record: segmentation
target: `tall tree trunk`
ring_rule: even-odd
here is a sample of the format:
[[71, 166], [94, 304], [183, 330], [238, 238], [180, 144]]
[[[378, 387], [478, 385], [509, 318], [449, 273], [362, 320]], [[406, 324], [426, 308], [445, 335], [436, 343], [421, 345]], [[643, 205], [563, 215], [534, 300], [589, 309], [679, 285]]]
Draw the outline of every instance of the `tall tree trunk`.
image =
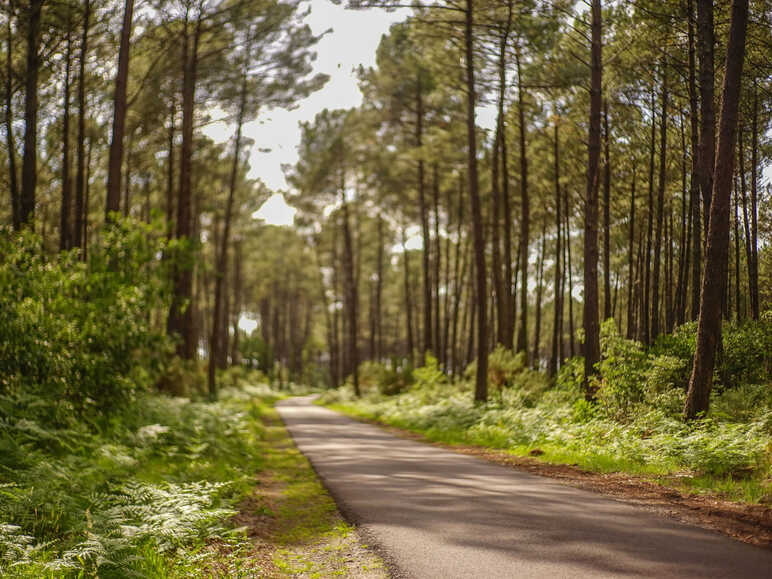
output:
[[13, 37], [12, 26], [15, 4], [14, 0], [10, 0], [6, 22], [7, 29], [5, 94], [6, 98], [5, 109], [6, 139], [9, 167], [9, 182], [11, 197], [12, 223], [14, 230], [19, 230], [21, 225], [21, 218], [20, 197], [16, 164], [16, 148], [13, 129], [13, 93], [12, 89], [13, 73]]
[[635, 252], [634, 248], [635, 230], [635, 213], [636, 176], [637, 165], [633, 158], [630, 206], [630, 223], [628, 245], [628, 286], [627, 309], [627, 339], [633, 339], [635, 335], [633, 299], [634, 273], [634, 258]]
[[[183, 39], [183, 100], [182, 139], [179, 177], [180, 181], [177, 204], [176, 239], [193, 241], [192, 182], [192, 165], [195, 95], [198, 61], [198, 49], [201, 27], [201, 15], [199, 13], [192, 38], [188, 29], [189, 23], [186, 17]], [[167, 327], [169, 334], [177, 334], [181, 339], [177, 347], [177, 354], [185, 359], [193, 359], [196, 354], [196, 345], [193, 315], [193, 310], [190, 306], [192, 296], [193, 280], [192, 268], [189, 264], [177, 263], [173, 269], [174, 290]]]
[[128, 152], [127, 150], [124, 178], [124, 182], [123, 203], [121, 204], [123, 217], [130, 217], [131, 201], [131, 188], [132, 180], [133, 158], [134, 148], [133, 143], [134, 133], [130, 132], [128, 139]]
[[129, 67], [130, 41], [133, 16], [134, 0], [125, 0], [124, 14], [119, 51], [118, 70], [115, 83], [114, 96], [112, 139], [109, 152], [106, 211], [106, 217], [109, 222], [111, 212], [118, 212], [120, 208], [121, 171], [123, 159], [123, 140], [125, 129], [125, 120], [128, 106], [127, 101], [127, 87]]
[[739, 219], [739, 205], [738, 200], [740, 193], [737, 183], [737, 177], [735, 177], [734, 206], [734, 237], [735, 253], [734, 257], [735, 275], [735, 307], [736, 319], [739, 323], [742, 319], [741, 296], [740, 265], [740, 242]]
[[673, 222], [673, 213], [672, 204], [668, 202], [668, 215], [666, 223], [666, 231], [667, 233], [665, 241], [666, 255], [666, 272], [664, 292], [665, 294], [665, 315], [666, 325], [665, 332], [669, 333], [673, 331], [674, 325], [673, 292], [674, 285], [673, 281], [674, 259], [674, 250], [675, 244]]
[[699, 164], [699, 179], [703, 202], [705, 219], [705, 230], [707, 234], [712, 190], [715, 148], [714, 86], [715, 79], [714, 50], [714, 13], [713, 0], [697, 0], [697, 46], [699, 54], [699, 80], [701, 123], [700, 131]]
[[501, 267], [500, 242], [499, 234], [501, 217], [500, 212], [499, 173], [500, 165], [499, 161], [501, 122], [499, 117], [496, 128], [492, 152], [491, 164], [491, 214], [490, 233], [492, 249], [492, 271], [493, 291], [497, 314], [496, 319], [496, 329], [494, 343], [499, 344], [505, 344], [504, 334], [507, 323], [506, 310], [508, 306], [504, 293]]
[[660, 333], [660, 277], [662, 246], [662, 235], [664, 211], [664, 196], [666, 184], [666, 174], [667, 122], [668, 90], [668, 79], [666, 65], [663, 59], [662, 64], [662, 105], [660, 133], [660, 161], [657, 206], [657, 219], [655, 243], [654, 258], [653, 287], [651, 322], [651, 331], [649, 342], [653, 342]]
[[166, 217], [166, 229], [168, 238], [172, 237], [174, 230], [174, 163], [175, 135], [176, 129], [175, 125], [176, 109], [176, 93], [173, 89], [170, 100], [169, 117], [169, 126], [167, 138], [167, 155], [166, 176], [167, 180], [166, 187], [166, 201], [165, 205]]
[[345, 196], [345, 181], [342, 173], [340, 191], [343, 223], [344, 253], [344, 271], [346, 291], [345, 292], [347, 305], [346, 309], [348, 314], [348, 356], [353, 380], [354, 392], [357, 397], [361, 396], [358, 369], [359, 362], [358, 345], [358, 299], [354, 268], [353, 243], [349, 222], [349, 206]]
[[383, 219], [380, 212], [377, 219], [377, 237], [378, 241], [377, 258], [377, 277], [375, 291], [375, 323], [376, 329], [375, 352], [375, 359], [380, 362], [383, 358], [382, 315], [382, 299], [383, 287], [384, 265], [384, 246]]
[[501, 301], [503, 305], [499, 310], [499, 316], [503, 318], [501, 325], [503, 329], [502, 342], [507, 349], [513, 349], [514, 333], [514, 301], [512, 267], [512, 214], [510, 204], [509, 177], [505, 106], [505, 98], [507, 87], [507, 47], [511, 31], [513, 18], [514, 0], [507, 0], [507, 12], [506, 23], [500, 37], [498, 61], [497, 130], [498, 131], [499, 157], [501, 161], [501, 212], [503, 216], [503, 259], [504, 265]]
[[412, 313], [413, 309], [411, 292], [410, 273], [409, 258], [407, 246], [407, 237], [405, 228], [401, 228], [403, 265], [404, 283], [404, 293], [406, 320], [407, 348], [406, 357], [411, 366], [414, 362], [414, 341]]
[[733, 0], [721, 106], [718, 146], [714, 171], [715, 178], [710, 209], [710, 218], [707, 239], [705, 273], [703, 277], [695, 357], [684, 409], [685, 419], [693, 419], [708, 410], [716, 351], [721, 329], [721, 302], [725, 286], [729, 239], [729, 211], [733, 169], [733, 156], [745, 45], [748, 11], [748, 0]]
[[561, 209], [562, 203], [560, 185], [559, 137], [559, 118], [556, 114], [554, 129], [554, 141], [553, 148], [555, 199], [555, 225], [556, 229], [555, 254], [554, 297], [554, 311], [551, 353], [548, 369], [548, 375], [554, 377], [557, 373], [559, 362], [559, 343], [562, 338], [561, 331], [563, 308], [561, 291], [562, 281], [561, 263], [562, 257], [561, 235], [562, 223]]
[[573, 303], [573, 272], [571, 252], [570, 217], [570, 210], [568, 189], [564, 189], [565, 212], [566, 216], [565, 225], [566, 258], [567, 260], [565, 269], [568, 274], [568, 286], [569, 324], [569, 338], [570, 354], [572, 358], [576, 355]]
[[222, 237], [218, 251], [217, 262], [215, 272], [215, 294], [212, 321], [211, 348], [208, 363], [208, 391], [210, 400], [217, 400], [216, 367], [222, 356], [222, 352], [226, 351], [221, 329], [224, 321], [227, 325], [227, 318], [223, 319], [223, 302], [224, 282], [228, 274], [228, 251], [234, 202], [237, 186], [241, 158], [242, 130], [245, 119], [248, 91], [249, 72], [251, 60], [252, 32], [250, 29], [247, 33], [247, 39], [245, 51], [245, 61], [243, 70], [232, 165], [229, 180], [229, 188], [225, 211]]
[[[432, 350], [432, 295], [430, 255], [431, 249], [431, 243], [428, 216], [428, 209], [425, 192], [425, 163], [421, 152], [418, 161], [418, 188], [419, 206], [423, 249], [422, 250], [423, 282], [423, 328], [422, 359], [425, 352]], [[424, 110], [422, 78], [418, 74], [416, 85], [416, 146], [420, 149], [423, 145], [423, 132]]]
[[464, 195], [463, 174], [459, 174], [458, 201], [458, 208], [456, 228], [456, 237], [454, 267], [452, 330], [452, 334], [450, 350], [451, 360], [451, 374], [455, 376], [459, 368], [457, 335], [458, 329], [458, 319], [462, 293], [465, 287], [464, 281], [467, 265], [467, 260], [468, 244], [464, 243], [463, 259], [461, 256], [462, 244], [462, 231], [464, 219]]
[[38, 103], [38, 79], [40, 60], [39, 54], [40, 32], [43, 0], [30, 0], [28, 9], [27, 22], [27, 46], [25, 96], [25, 125], [24, 148], [22, 164], [22, 185], [19, 208], [20, 207], [19, 221], [21, 225], [31, 225], [34, 218], [36, 199], [37, 165], [37, 125]]
[[83, 231], [86, 211], [85, 202], [85, 175], [86, 171], [85, 162], [85, 135], [86, 105], [85, 101], [86, 89], [86, 62], [88, 54], [88, 42], [90, 26], [91, 6], [90, 0], [84, 0], [83, 29], [81, 38], [79, 62], [78, 93], [78, 132], [76, 150], [75, 210], [75, 217], [74, 226], [75, 232], [73, 243], [74, 247], [81, 247], [85, 244]]
[[753, 120], [752, 130], [751, 173], [751, 236], [750, 241], [752, 260], [752, 267], [749, 267], [749, 277], [752, 279], [750, 300], [751, 302], [751, 315], [754, 320], [758, 320], [760, 315], [759, 290], [758, 245], [757, 204], [758, 162], [757, 158], [758, 152], [758, 119], [759, 115], [758, 106], [758, 88], [754, 82]]
[[583, 321], [584, 333], [585, 381], [584, 386], [586, 399], [591, 400], [595, 398], [595, 389], [590, 380], [597, 372], [597, 364], [600, 360], [598, 285], [598, 185], [601, 130], [602, 78], [602, 35], [601, 0], [592, 0], [591, 8], [592, 14], [591, 84], [590, 101], [587, 186], [585, 199], [584, 272], [584, 290]]
[[233, 337], [230, 344], [231, 352], [231, 363], [235, 366], [241, 365], [240, 340], [240, 333], [239, 323], [241, 315], [242, 305], [242, 242], [239, 240], [234, 240], [234, 247], [233, 290], [232, 327]]
[[85, 183], [83, 221], [82, 241], [83, 239], [82, 252], [82, 258], [84, 262], [88, 259], [89, 231], [89, 212], [91, 204], [90, 202], [91, 178], [91, 164], [94, 140], [90, 137], [88, 145], [86, 158], [85, 175], [84, 179]]
[[652, 85], [651, 98], [651, 132], [649, 166], [648, 200], [647, 223], [647, 231], [645, 257], [645, 268], [644, 293], [641, 312], [642, 328], [641, 342], [648, 345], [650, 342], [651, 331], [650, 322], [651, 259], [651, 250], [653, 234], [654, 206], [654, 177], [655, 165], [656, 133], [655, 95], [654, 87]]
[[608, 117], [608, 102], [606, 98], [603, 101], [603, 131], [604, 153], [603, 176], [603, 256], [604, 278], [604, 321], [612, 316], [611, 306], [610, 237], [610, 149], [609, 141], [610, 141]]
[[[738, 133], [738, 152], [740, 183], [740, 189], [742, 201], [743, 213], [743, 221], [745, 238], [746, 260], [748, 268], [748, 293], [751, 310], [750, 314], [752, 318], [754, 317], [753, 306], [754, 282], [753, 277], [754, 263], [750, 225], [747, 203], [747, 188], [745, 168], [744, 145], [743, 131], [744, 127], [742, 122], [740, 122]], [[737, 291], [740, 292], [740, 281], [738, 275], [737, 282]], [[738, 259], [738, 269], [739, 267], [739, 257]]]
[[686, 287], [688, 283], [689, 256], [689, 248], [690, 240], [688, 228], [690, 222], [690, 212], [687, 207], [688, 194], [687, 185], [687, 149], [685, 133], [685, 122], [682, 113], [679, 113], [682, 155], [681, 160], [681, 228], [679, 242], [678, 275], [677, 282], [675, 311], [675, 323], [680, 326], [685, 322], [686, 296]]
[[475, 110], [476, 105], [473, 32], [474, 23], [473, 0], [466, 0], [465, 23], [465, 59], [467, 106], [466, 116], [469, 190], [471, 203], [475, 260], [476, 294], [478, 316], [477, 327], [477, 367], [474, 400], [480, 402], [487, 401], [487, 364], [488, 360], [487, 331], [487, 300], [485, 250], [478, 176]]
[[[688, 19], [688, 52], [689, 72], [688, 76], [689, 90], [691, 168], [690, 179], [690, 196], [692, 239], [692, 269], [691, 320], [696, 320], [699, 310], [702, 251], [703, 247], [700, 202], [700, 145], [698, 100], [696, 78], [696, 68], [694, 32], [694, 13], [693, 0], [687, 0]], [[705, 219], [707, 224], [707, 213]]]
[[528, 270], [529, 244], [530, 209], [528, 186], [528, 168], [526, 146], [526, 133], [522, 75], [522, 71], [520, 55], [520, 47], [518, 42], [516, 49], [516, 61], [518, 81], [518, 114], [519, 124], [521, 205], [520, 242], [522, 279], [521, 284], [520, 304], [521, 316], [518, 330], [516, 352], [527, 352]]
[[433, 288], [434, 292], [433, 299], [433, 320], [434, 326], [432, 343], [434, 348], [433, 353], [439, 359], [441, 359], [441, 348], [440, 325], [441, 321], [440, 312], [440, 282], [441, 260], [441, 245], [439, 221], [440, 223], [439, 199], [440, 195], [438, 162], [433, 162], [433, 184], [432, 188], [433, 194], [434, 223], [433, 276]]
[[72, 43], [72, 30], [71, 23], [68, 17], [66, 36], [65, 71], [63, 93], [62, 155], [62, 192], [60, 214], [60, 250], [69, 250], [72, 246], [72, 228], [71, 224], [72, 206], [71, 190], [72, 186], [70, 175], [70, 110]]
[[534, 343], [532, 361], [533, 369], [539, 369], [540, 365], [541, 327], [541, 314], [543, 290], [544, 264], [546, 229], [546, 222], [542, 228], [541, 245], [538, 265], [537, 270], [537, 293], [535, 317], [535, 324]]

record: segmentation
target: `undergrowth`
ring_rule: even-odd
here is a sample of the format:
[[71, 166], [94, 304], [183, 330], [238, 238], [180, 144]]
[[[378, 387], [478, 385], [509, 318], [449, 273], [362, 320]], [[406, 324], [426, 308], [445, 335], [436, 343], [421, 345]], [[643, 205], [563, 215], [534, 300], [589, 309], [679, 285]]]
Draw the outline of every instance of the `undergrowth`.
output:
[[[694, 492], [713, 491], [733, 500], [772, 503], [772, 387], [765, 369], [770, 363], [768, 346], [772, 325], [768, 318], [754, 325], [725, 329], [725, 364], [735, 369], [727, 376], [754, 382], [723, 384], [718, 372], [709, 416], [686, 424], [681, 416], [693, 344], [689, 327], [659, 342], [649, 353], [637, 343], [620, 337], [611, 323], [603, 324], [601, 380], [597, 403], [586, 403], [581, 388], [583, 360], [575, 357], [563, 366], [554, 384], [542, 373], [526, 368], [523, 358], [498, 348], [489, 361], [489, 403], [475, 404], [472, 397], [473, 365], [461, 379], [451, 382], [439, 371], [436, 360], [428, 356], [424, 367], [413, 372], [414, 384], [392, 396], [379, 387], [365, 388], [363, 398], [356, 399], [349, 385], [326, 393], [319, 402], [350, 414], [422, 433], [431, 440], [452, 444], [470, 444], [506, 450], [522, 455], [532, 453], [549, 462], [571, 464], [601, 472], [619, 471], [647, 475]], [[361, 382], [370, 383], [366, 375]]]
[[222, 401], [212, 404], [155, 395], [141, 396], [132, 407], [115, 417], [107, 429], [98, 432], [82, 427], [55, 428], [26, 419], [4, 418], [0, 430], [0, 575], [18, 577], [98, 576], [103, 577], [173, 577], [195, 574], [221, 551], [203, 548], [217, 540], [235, 551], [246, 548], [245, 532], [229, 523], [235, 504], [254, 487], [254, 474], [264, 466], [264, 428], [260, 418], [275, 395], [267, 386], [223, 391]]

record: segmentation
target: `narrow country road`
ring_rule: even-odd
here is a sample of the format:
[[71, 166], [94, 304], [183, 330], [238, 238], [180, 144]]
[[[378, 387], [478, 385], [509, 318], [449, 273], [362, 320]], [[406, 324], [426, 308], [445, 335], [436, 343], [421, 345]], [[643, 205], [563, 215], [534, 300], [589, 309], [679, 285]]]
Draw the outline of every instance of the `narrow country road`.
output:
[[421, 578], [524, 578], [629, 577], [772, 578], [772, 552], [737, 542], [712, 532], [678, 524], [643, 509], [543, 478], [428, 445], [398, 438], [377, 427], [364, 424], [312, 404], [309, 396], [282, 401], [277, 408], [299, 448], [310, 460], [344, 514], [359, 526], [367, 540], [377, 545], [398, 576]]

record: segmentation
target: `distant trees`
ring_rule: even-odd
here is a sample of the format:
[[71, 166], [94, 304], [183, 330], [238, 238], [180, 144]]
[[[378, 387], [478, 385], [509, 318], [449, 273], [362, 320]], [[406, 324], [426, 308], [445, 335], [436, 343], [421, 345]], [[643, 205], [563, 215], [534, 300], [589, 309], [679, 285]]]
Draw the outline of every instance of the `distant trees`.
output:
[[[0, 7], [3, 119], [0, 218], [15, 229], [35, 228], [48, 252], [73, 249], [84, 260], [91, 241], [104, 239], [110, 214], [156, 223], [171, 240], [157, 258], [167, 269], [171, 293], [166, 312], [149, 312], [152, 322], [176, 340], [176, 354], [189, 365], [207, 355], [209, 394], [216, 397], [217, 370], [239, 361], [286, 379], [301, 379], [316, 367], [318, 380], [360, 387], [360, 363], [376, 361], [400, 372], [433, 356], [446, 375], [457, 376], [474, 361], [475, 401], [488, 399], [488, 354], [497, 346], [516, 351], [526, 365], [557, 376], [567, 357], [582, 355], [588, 400], [602, 384], [599, 327], [612, 317], [622, 334], [653, 348], [677, 327], [699, 318], [697, 348], [685, 414], [689, 419], [706, 410], [722, 321], [760, 319], [770, 307], [769, 228], [765, 220], [770, 192], [763, 173], [769, 162], [769, 9], [761, 0], [727, 6], [707, 0], [619, 3], [524, 0], [356, 1], [349, 7], [405, 8], [406, 18], [382, 37], [374, 68], [358, 70], [363, 103], [352, 110], [324, 112], [303, 126], [297, 166], [288, 169], [291, 202], [299, 208], [297, 232], [261, 228], [249, 217], [271, 192], [247, 177], [245, 124], [272, 107], [289, 107], [325, 83], [311, 67], [319, 38], [305, 25], [306, 10], [298, 0], [181, 0], [136, 4], [130, 0], [8, 1]], [[202, 128], [222, 113], [234, 136], [228, 144], [213, 144]], [[714, 105], [717, 80], [725, 79], [717, 135]], [[248, 338], [239, 327], [245, 311], [259, 327]], [[740, 38], [740, 20], [747, 20], [747, 42]], [[287, 244], [286, 262], [261, 250], [281, 253]], [[735, 181], [735, 214], [728, 210]]]

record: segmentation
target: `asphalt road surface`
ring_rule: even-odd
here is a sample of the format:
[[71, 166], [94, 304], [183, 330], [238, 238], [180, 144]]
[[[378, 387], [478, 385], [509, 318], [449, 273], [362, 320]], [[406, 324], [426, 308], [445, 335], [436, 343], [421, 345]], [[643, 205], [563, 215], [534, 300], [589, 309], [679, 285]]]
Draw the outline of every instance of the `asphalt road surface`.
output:
[[715, 533], [676, 523], [642, 508], [479, 459], [396, 437], [377, 427], [364, 424], [312, 404], [310, 397], [288, 399], [277, 406], [298, 447], [309, 459], [347, 518], [358, 525], [367, 542], [378, 548], [395, 576], [422, 578], [522, 578], [631, 577], [772, 578], [772, 551], [747, 545]]

